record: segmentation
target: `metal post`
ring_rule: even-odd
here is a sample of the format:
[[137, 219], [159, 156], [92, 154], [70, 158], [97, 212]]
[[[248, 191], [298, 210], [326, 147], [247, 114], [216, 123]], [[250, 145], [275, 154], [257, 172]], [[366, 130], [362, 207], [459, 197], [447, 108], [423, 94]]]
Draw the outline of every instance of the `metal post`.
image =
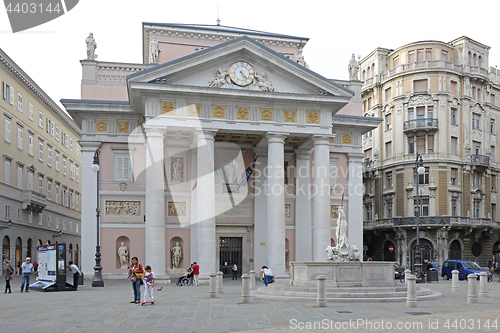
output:
[[415, 165], [415, 169], [414, 173], [416, 176], [416, 195], [417, 203], [415, 211], [416, 219], [416, 245], [414, 253], [413, 264], [413, 270], [422, 269], [422, 259], [420, 246], [419, 235], [419, 226], [421, 210], [421, 201], [419, 195], [419, 177], [418, 168], [422, 166], [422, 160], [419, 161], [419, 156], [421, 159], [421, 156], [417, 151], [416, 156]]
[[[97, 171], [97, 202], [96, 211], [97, 233], [97, 241], [95, 258], [96, 264], [94, 268], [94, 278], [92, 282], [92, 287], [104, 287], [104, 282], [102, 278], [102, 268], [100, 263], [101, 259], [99, 235], [100, 224], [99, 220], [100, 216], [100, 212], [99, 189], [99, 168]], [[99, 149], [96, 149], [94, 156], [94, 165], [99, 165]]]

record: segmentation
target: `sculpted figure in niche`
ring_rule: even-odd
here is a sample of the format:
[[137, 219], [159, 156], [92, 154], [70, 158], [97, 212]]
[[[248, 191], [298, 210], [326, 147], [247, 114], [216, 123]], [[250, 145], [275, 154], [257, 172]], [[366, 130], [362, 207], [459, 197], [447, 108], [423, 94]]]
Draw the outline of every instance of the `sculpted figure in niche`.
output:
[[121, 246], [118, 249], [118, 254], [120, 262], [121, 268], [123, 269], [127, 269], [128, 267], [128, 262], [129, 264], [128, 258], [129, 252], [128, 254], [128, 249], [124, 244], [124, 242], [121, 242]]
[[177, 158], [175, 163], [173, 165], [173, 172], [172, 176], [174, 181], [181, 182], [182, 180], [182, 171], [183, 165], [181, 161], [181, 159]]
[[338, 209], [337, 230], [336, 228], [337, 246], [340, 249], [345, 246], [346, 248], [350, 247], [350, 245], [347, 234], [347, 222], [346, 220], [344, 210], [342, 205]]
[[351, 80], [358, 80], [358, 74], [359, 68], [358, 64], [355, 59], [355, 55], [353, 53], [351, 59], [348, 64], [349, 78]]
[[176, 242], [176, 246], [175, 246], [171, 249], [172, 259], [172, 264], [173, 268], [180, 268], [180, 262], [182, 258], [182, 250], [180, 246], [179, 247], [179, 242]]
[[159, 56], [161, 52], [161, 47], [160, 49], [157, 39], [156, 41], [156, 37], [153, 37], [153, 41], [151, 43], [151, 59], [152, 63], [158, 63], [159, 61]]
[[87, 59], [91, 60], [95, 60], [97, 58], [97, 54], [95, 54], [95, 50], [97, 47], [97, 45], [93, 36], [93, 33], [89, 33], [89, 35], [86, 39], [87, 51]]

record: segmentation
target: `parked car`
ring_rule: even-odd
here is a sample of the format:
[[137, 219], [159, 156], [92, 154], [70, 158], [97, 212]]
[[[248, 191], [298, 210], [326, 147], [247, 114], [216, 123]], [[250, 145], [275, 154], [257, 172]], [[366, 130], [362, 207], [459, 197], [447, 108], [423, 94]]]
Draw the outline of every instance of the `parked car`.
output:
[[458, 270], [459, 274], [459, 279], [462, 280], [467, 279], [467, 274], [478, 274], [482, 272], [487, 272], [488, 274], [492, 274], [488, 270], [482, 269], [479, 265], [472, 261], [460, 260], [447, 260], [443, 262], [442, 271], [442, 275], [443, 279], [447, 280], [451, 278], [453, 270]]
[[404, 270], [405, 270], [401, 265], [397, 264], [395, 264], [395, 279], [405, 278], [404, 277]]

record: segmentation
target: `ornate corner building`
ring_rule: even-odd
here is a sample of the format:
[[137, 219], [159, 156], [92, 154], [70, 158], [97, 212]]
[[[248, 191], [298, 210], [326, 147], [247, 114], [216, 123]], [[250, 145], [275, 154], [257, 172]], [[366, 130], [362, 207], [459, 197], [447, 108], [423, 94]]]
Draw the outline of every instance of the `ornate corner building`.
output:
[[[363, 167], [364, 239], [366, 255], [377, 260], [395, 260], [404, 266], [410, 266], [416, 242], [416, 209], [420, 209], [420, 243], [424, 250], [424, 261], [432, 257], [440, 265], [447, 259], [474, 259], [484, 266], [494, 253], [500, 252], [497, 201], [499, 167], [497, 154], [500, 83], [500, 72], [489, 66], [489, 47], [464, 36], [447, 43], [438, 41], [422, 41], [408, 44], [393, 50], [377, 48], [360, 61], [360, 78], [362, 82], [363, 115], [384, 118], [378, 128], [363, 135], [364, 163]], [[416, 153], [422, 155], [425, 174], [416, 176], [414, 172]], [[422, 207], [417, 207], [416, 184], [418, 180]]]

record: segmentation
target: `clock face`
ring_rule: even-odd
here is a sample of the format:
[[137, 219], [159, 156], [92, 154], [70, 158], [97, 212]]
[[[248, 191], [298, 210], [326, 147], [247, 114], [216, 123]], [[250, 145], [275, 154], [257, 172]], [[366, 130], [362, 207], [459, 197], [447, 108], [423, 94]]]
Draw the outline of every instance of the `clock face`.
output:
[[231, 79], [236, 85], [243, 86], [247, 86], [253, 82], [255, 76], [255, 72], [252, 66], [247, 62], [243, 61], [239, 61], [232, 64], [229, 69], [229, 75]]

